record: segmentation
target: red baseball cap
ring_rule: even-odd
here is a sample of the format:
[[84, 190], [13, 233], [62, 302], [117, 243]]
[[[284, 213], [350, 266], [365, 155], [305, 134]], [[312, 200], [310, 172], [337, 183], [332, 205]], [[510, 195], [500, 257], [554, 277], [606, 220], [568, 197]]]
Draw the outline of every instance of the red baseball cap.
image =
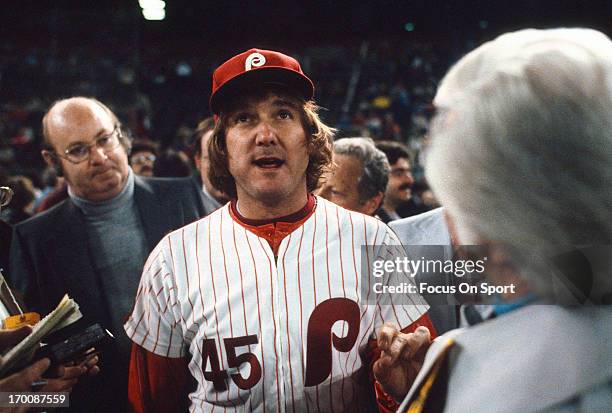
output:
[[314, 95], [314, 84], [303, 72], [298, 61], [291, 57], [275, 51], [259, 49], [251, 49], [229, 59], [218, 67], [213, 74], [212, 91], [209, 103], [212, 113], [217, 115], [219, 111], [219, 105], [229, 94], [233, 94], [242, 87], [259, 83], [281, 84], [289, 87], [297, 91], [307, 100], [312, 99]]

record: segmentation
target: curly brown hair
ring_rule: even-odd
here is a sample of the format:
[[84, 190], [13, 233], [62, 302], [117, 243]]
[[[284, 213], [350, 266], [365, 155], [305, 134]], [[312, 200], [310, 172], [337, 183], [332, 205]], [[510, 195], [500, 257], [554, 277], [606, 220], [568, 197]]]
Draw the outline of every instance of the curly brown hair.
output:
[[267, 87], [259, 87], [228, 100], [221, 109], [212, 135], [208, 143], [208, 148], [210, 167], [208, 172], [210, 181], [215, 188], [223, 192], [233, 199], [237, 197], [235, 181], [229, 170], [226, 140], [226, 134], [229, 116], [238, 108], [243, 106], [245, 101], [249, 99], [259, 99], [271, 93], [275, 93], [295, 99], [301, 103], [299, 106], [301, 121], [307, 136], [307, 145], [309, 156], [309, 163], [306, 171], [307, 189], [310, 193], [317, 188], [319, 179], [328, 169], [331, 165], [332, 159], [332, 147], [335, 130], [324, 124], [320, 119], [318, 113], [320, 108], [311, 100], [306, 101], [286, 88], [271, 87], [267, 84]]

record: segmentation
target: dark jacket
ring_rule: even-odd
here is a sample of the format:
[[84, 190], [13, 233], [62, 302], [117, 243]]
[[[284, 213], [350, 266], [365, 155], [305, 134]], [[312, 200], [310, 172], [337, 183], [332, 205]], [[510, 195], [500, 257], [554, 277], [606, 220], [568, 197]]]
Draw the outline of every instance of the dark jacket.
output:
[[[0, 269], [5, 277], [8, 278], [10, 273], [9, 268], [9, 254], [12, 237], [12, 227], [7, 223], [1, 220], [0, 221]], [[15, 303], [14, 299], [16, 300], [21, 309], [25, 311], [25, 307], [18, 294], [11, 291], [6, 282], [4, 282], [0, 287], [0, 300], [7, 310], [10, 315], [14, 315], [19, 314], [19, 309]]]
[[3, 269], [5, 275], [8, 274], [9, 268], [9, 254], [12, 236], [12, 227], [7, 223], [0, 219], [0, 269]]
[[[23, 293], [28, 307], [45, 315], [57, 305], [64, 294], [68, 293], [78, 304], [87, 322], [97, 321], [110, 326], [110, 315], [113, 310], [113, 298], [106, 295], [101, 281], [104, 274], [96, 274], [92, 266], [92, 255], [96, 253], [88, 247], [86, 230], [82, 213], [71, 200], [67, 199], [45, 212], [15, 226], [11, 249], [11, 285]], [[146, 178], [135, 176], [134, 196], [150, 252], [163, 236], [172, 231], [196, 220], [205, 214], [200, 190], [191, 178]], [[128, 381], [123, 377], [128, 367], [111, 349], [101, 356], [102, 369], [107, 371], [94, 381], [96, 386], [79, 394], [87, 394], [84, 400], [88, 407], [74, 405], [79, 395], [76, 388], [70, 399], [74, 411], [117, 411], [117, 404], [108, 404], [107, 399], [121, 391], [122, 397], [126, 389], [116, 387]], [[137, 278], [141, 274], [132, 274]]]

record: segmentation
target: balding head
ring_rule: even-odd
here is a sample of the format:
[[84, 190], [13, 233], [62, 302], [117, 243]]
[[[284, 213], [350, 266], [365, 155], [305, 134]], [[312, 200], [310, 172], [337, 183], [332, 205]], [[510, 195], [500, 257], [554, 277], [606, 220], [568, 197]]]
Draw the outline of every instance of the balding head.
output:
[[[120, 122], [110, 109], [96, 99], [81, 97], [75, 97], [55, 102], [43, 117], [43, 131], [45, 142], [45, 148], [42, 153], [44, 159], [66, 177], [69, 186], [75, 195], [93, 202], [102, 202], [110, 199], [119, 194], [125, 185], [129, 171], [127, 156], [129, 145], [128, 139], [123, 137]], [[82, 155], [75, 156], [75, 152]]]
[[94, 98], [84, 97], [74, 97], [54, 102], [44, 116], [42, 121], [44, 144], [52, 148], [52, 143], [50, 138], [55, 128], [68, 128], [73, 129], [77, 125], [85, 123], [95, 117], [102, 121], [109, 120], [114, 125], [118, 125], [121, 129], [121, 124], [117, 117], [108, 107], [98, 100]]

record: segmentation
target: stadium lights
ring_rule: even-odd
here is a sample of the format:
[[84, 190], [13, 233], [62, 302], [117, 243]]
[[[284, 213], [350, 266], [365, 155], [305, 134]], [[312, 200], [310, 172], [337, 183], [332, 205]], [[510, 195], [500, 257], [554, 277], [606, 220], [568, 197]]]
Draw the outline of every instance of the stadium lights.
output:
[[139, 4], [142, 9], [149, 8], [158, 9], [160, 8], [164, 9], [165, 7], [165, 1], [161, 0], [139, 0]]
[[161, 0], [139, 0], [139, 4], [142, 9], [143, 17], [147, 20], [163, 20], [165, 17], [165, 1]]
[[165, 10], [163, 9], [142, 9], [143, 15], [146, 20], [164, 20], [165, 16]]

